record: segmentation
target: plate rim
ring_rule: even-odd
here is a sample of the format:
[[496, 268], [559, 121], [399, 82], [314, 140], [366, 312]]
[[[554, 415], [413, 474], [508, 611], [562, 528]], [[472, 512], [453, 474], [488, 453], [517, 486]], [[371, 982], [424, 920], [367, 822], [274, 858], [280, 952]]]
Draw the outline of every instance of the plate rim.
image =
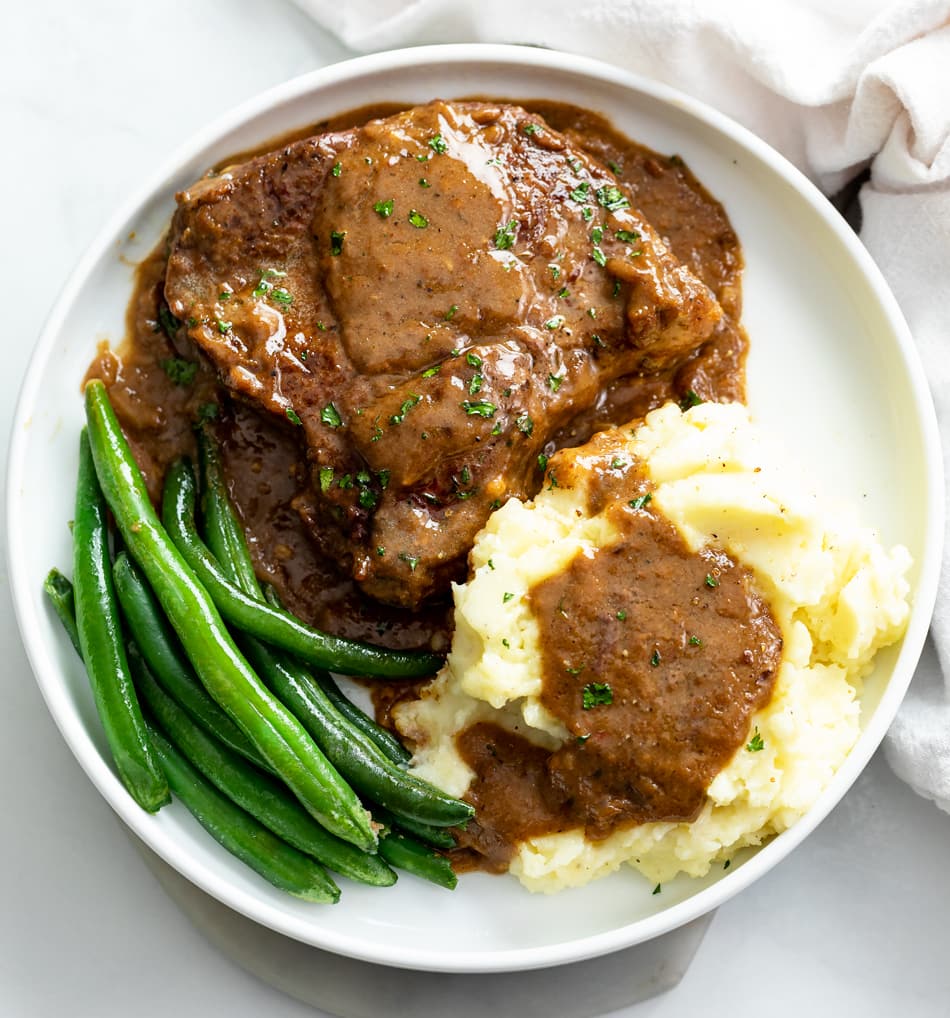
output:
[[[30, 665], [51, 715], [77, 761], [124, 823], [185, 877], [223, 903], [263, 925], [315, 947], [373, 963], [428, 971], [483, 973], [542, 968], [574, 962], [625, 948], [666, 933], [713, 909], [755, 881], [798, 845], [829, 813], [875, 753], [909, 685], [924, 644], [936, 596], [943, 539], [943, 465], [935, 408], [916, 346], [896, 300], [863, 244], [809, 179], [764, 141], [724, 114], [664, 84], [599, 60], [560, 51], [504, 44], [467, 43], [425, 46], [376, 53], [334, 63], [275, 85], [232, 108], [192, 134], [109, 217], [76, 264], [46, 318], [21, 382], [11, 425], [7, 473], [7, 558], [16, 620]], [[851, 753], [808, 813], [730, 874], [678, 904], [611, 930], [555, 944], [516, 949], [447, 951], [434, 958], [414, 947], [366, 945], [359, 937], [298, 920], [223, 880], [208, 866], [196, 863], [160, 830], [147, 828], [150, 818], [133, 803], [82, 727], [70, 725], [62, 712], [66, 687], [55, 677], [58, 667], [41, 638], [36, 600], [30, 597], [27, 566], [16, 539], [21, 514], [18, 503], [29, 429], [29, 412], [35, 403], [41, 371], [88, 276], [130, 220], [167, 187], [182, 166], [248, 120], [277, 105], [362, 77], [442, 63], [458, 66], [490, 63], [571, 73], [627, 89], [688, 113], [749, 152], [797, 191], [833, 231], [873, 289], [904, 364], [917, 408], [928, 480], [925, 545], [910, 622], [883, 695]]]

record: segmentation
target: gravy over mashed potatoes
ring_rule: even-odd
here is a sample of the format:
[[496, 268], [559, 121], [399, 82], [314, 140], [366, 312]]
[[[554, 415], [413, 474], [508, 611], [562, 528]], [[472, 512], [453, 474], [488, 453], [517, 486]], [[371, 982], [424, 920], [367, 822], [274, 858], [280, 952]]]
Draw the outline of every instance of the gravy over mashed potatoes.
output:
[[[666, 768], [612, 782], [610, 795], [627, 786], [634, 801], [608, 821], [588, 811], [583, 823], [555, 823], [542, 830], [515, 827], [481, 831], [476, 850], [494, 858], [489, 868], [508, 868], [530, 890], [550, 892], [584, 883], [629, 863], [653, 882], [666, 882], [681, 871], [698, 877], [739, 849], [783, 830], [808, 810], [858, 739], [860, 686], [877, 650], [899, 639], [909, 615], [906, 548], [884, 549], [876, 533], [818, 496], [754, 428], [743, 405], [706, 403], [683, 412], [672, 403], [652, 412], [640, 426], [614, 430], [551, 458], [544, 490], [532, 502], [510, 501], [491, 517], [472, 548], [470, 581], [455, 588], [456, 632], [447, 665], [419, 700], [398, 705], [393, 713], [398, 729], [415, 744], [414, 770], [454, 794], [478, 798], [479, 776], [471, 765], [473, 733], [495, 732], [504, 759], [507, 736], [538, 756], [531, 766], [516, 764], [507, 809], [518, 813], [549, 794], [544, 788], [525, 788], [526, 774], [538, 785], [550, 779], [552, 761], [570, 751], [568, 769], [578, 769], [586, 740], [611, 708], [611, 676], [601, 655], [595, 674], [585, 673], [588, 657], [563, 670], [575, 678], [578, 708], [574, 716], [550, 710], [550, 634], [536, 617], [546, 587], [620, 542], [616, 508], [595, 493], [607, 449], [609, 465], [636, 464], [639, 473], [623, 504], [673, 525], [687, 554], [706, 556], [708, 590], [690, 596], [694, 605], [721, 585], [750, 586], [748, 615], [734, 627], [756, 646], [741, 657], [753, 671], [743, 687], [740, 665], [718, 663], [730, 703], [702, 689], [693, 705], [689, 689], [663, 693], [680, 699], [657, 731], [649, 731], [655, 766], [658, 746], [666, 753], [704, 758], [706, 772], [690, 763], [686, 776], [706, 775], [695, 799], [677, 799]], [[733, 713], [735, 740], [702, 743], [708, 733], [682, 716], [683, 704], [717, 714], [711, 730], [737, 703], [746, 713]], [[656, 645], [637, 690], [661, 686], [667, 643], [653, 635]], [[682, 630], [681, 655], [702, 653], [705, 636]], [[588, 779], [554, 774], [563, 801]], [[688, 672], [671, 672], [682, 683], [707, 672], [698, 656]], [[628, 652], [604, 628], [603, 643], [625, 658]], [[660, 812], [645, 810], [655, 800], [644, 788], [662, 790]], [[611, 634], [628, 613], [610, 608]], [[671, 632], [683, 612], [678, 604], [668, 608]], [[637, 716], [649, 716], [654, 707], [639, 703]], [[738, 615], [719, 604], [717, 617]], [[677, 817], [640, 822], [640, 816]], [[588, 648], [600, 635], [585, 633]]]

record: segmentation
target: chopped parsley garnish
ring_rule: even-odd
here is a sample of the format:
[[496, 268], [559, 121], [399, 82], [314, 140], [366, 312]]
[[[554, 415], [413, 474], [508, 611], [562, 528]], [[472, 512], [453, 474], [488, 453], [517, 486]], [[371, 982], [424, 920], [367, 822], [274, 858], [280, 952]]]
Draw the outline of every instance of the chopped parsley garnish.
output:
[[561, 271], [559, 266], [555, 264], [550, 264], [548, 267], [552, 274], [552, 276], [555, 281], [559, 279]]
[[408, 216], [409, 223], [414, 227], [418, 229], [423, 229], [428, 227], [429, 221], [423, 214], [412, 208]]
[[590, 183], [585, 181], [580, 184], [571, 191], [569, 197], [576, 202], [582, 202], [586, 200], [590, 190]]
[[342, 253], [345, 236], [345, 231], [332, 231], [330, 235], [330, 242], [331, 254], [334, 256], [338, 256]]
[[510, 592], [505, 592], [503, 595], [503, 603], [508, 603], [513, 599], [515, 595]]
[[696, 635], [691, 635], [688, 641], [690, 645], [695, 646], [702, 646], [702, 641], [700, 637]]
[[226, 334], [230, 332], [232, 328], [232, 323], [229, 321], [218, 319], [216, 324], [217, 324], [218, 331], [222, 334]]
[[510, 643], [508, 639], [507, 638], [503, 638], [502, 640], [502, 644], [506, 649], [510, 649]]
[[659, 666], [661, 662], [661, 657], [659, 649], [655, 649], [651, 657], [650, 662], [651, 666], [655, 668]]
[[705, 585], [712, 589], [716, 588], [719, 584], [719, 580], [711, 574], [708, 573], [705, 578]]
[[731, 864], [731, 860], [726, 860], [723, 865], [723, 870], [727, 870], [730, 866]]
[[573, 676], [576, 676], [583, 672], [587, 664], [583, 663], [578, 666], [574, 667], [569, 666], [565, 669], [567, 673]]
[[200, 404], [197, 411], [197, 425], [199, 426], [217, 417], [219, 408], [217, 403], [211, 402]]
[[622, 242], [627, 243], [633, 243], [640, 239], [640, 233], [636, 231], [631, 231], [622, 229], [615, 232], [615, 237]]
[[381, 557], [385, 556], [386, 550], [384, 546], [377, 546], [376, 551], [377, 556]]
[[198, 369], [198, 363], [178, 358], [167, 358], [160, 361], [161, 367], [170, 380], [177, 385], [186, 386], [193, 382]]
[[529, 123], [522, 126], [522, 131], [527, 135], [532, 136], [538, 133], [541, 129], [540, 125], [533, 123]]
[[390, 417], [390, 425], [398, 425], [403, 422], [407, 413], [421, 401], [421, 395], [414, 394], [410, 394], [408, 398], [401, 404], [398, 413], [394, 414]]
[[548, 375], [548, 385], [552, 392], [556, 392], [558, 391], [563, 380], [563, 376], [559, 376], [551, 374]]
[[318, 330], [323, 331], [327, 331], [327, 327], [325, 323], [321, 321], [317, 321], [317, 326]]
[[512, 247], [520, 224], [517, 220], [511, 220], [508, 224], [500, 227], [496, 230], [493, 241], [494, 247], [499, 250], [507, 250]]
[[581, 168], [581, 164], [579, 160], [575, 157], [565, 157], [568, 164], [575, 173], [579, 173]]
[[600, 706], [607, 706], [613, 703], [613, 694], [611, 686], [607, 683], [595, 683], [588, 683], [583, 689], [582, 698], [582, 705], [584, 710], [588, 710]]
[[586, 734], [580, 735], [576, 737], [576, 742], [579, 744], [584, 744], [590, 737], [590, 733]]
[[621, 290], [621, 281], [615, 278], [613, 286], [612, 295], [615, 299], [620, 294]]
[[558, 329], [563, 326], [565, 319], [563, 315], [556, 315], [544, 322], [544, 327], [551, 331]]
[[637, 510], [643, 509], [652, 499], [652, 493], [648, 492], [632, 500], [630, 500], [629, 505], [632, 509]]
[[685, 411], [704, 402], [693, 389], [689, 389], [679, 401], [679, 405], [681, 410]]
[[562, 299], [565, 299], [571, 295], [567, 287], [563, 287], [558, 293], [557, 296]]
[[338, 488], [346, 490], [353, 488], [353, 479], [351, 474], [347, 473], [340, 478], [338, 482]]
[[326, 493], [330, 488], [332, 484], [334, 476], [334, 468], [327, 466], [321, 466], [319, 473], [319, 481], [321, 492]]
[[388, 486], [390, 478], [391, 470], [383, 468], [377, 472], [377, 477], [381, 488], [385, 490]]
[[757, 727], [756, 727], [749, 742], [745, 747], [748, 752], [758, 752], [764, 749], [764, 742]]
[[603, 227], [598, 225], [591, 230], [591, 237], [594, 243], [599, 245], [602, 240], [604, 233]]
[[444, 154], [447, 150], [447, 144], [440, 134], [437, 134], [428, 140], [428, 146], [435, 152], [439, 154]]
[[375, 508], [378, 502], [378, 495], [368, 487], [362, 486], [359, 492], [357, 500], [359, 505], [365, 509], [371, 509]]
[[546, 470], [547, 465], [548, 461], [548, 456], [542, 453], [537, 456], [537, 463], [538, 467], [542, 472]]
[[587, 312], [588, 316], [593, 319], [597, 318], [597, 307], [590, 307]]
[[334, 404], [330, 402], [322, 409], [320, 417], [322, 423], [331, 428], [338, 428], [343, 424], [342, 419]]
[[414, 572], [421, 558], [412, 556], [405, 552], [401, 552], [399, 555], [399, 559], [405, 562], [409, 565], [410, 571]]
[[284, 410], [288, 420], [295, 425], [299, 426], [303, 425], [301, 419], [292, 407], [288, 407]]
[[425, 188], [430, 188], [431, 186], [427, 179], [423, 177], [424, 178], [419, 178], [418, 182], [420, 187]]
[[[459, 309], [458, 304], [453, 304], [444, 315], [443, 318], [446, 321], [451, 321]], [[456, 350], [452, 351], [453, 356], [457, 356], [459, 351]]]
[[592, 256], [594, 260], [599, 266], [604, 267], [606, 264], [606, 256], [600, 247], [595, 245], [592, 250]]
[[332, 176], [337, 178], [341, 176], [342, 170], [342, 163], [338, 162], [332, 166], [331, 172]]
[[549, 485], [548, 485], [547, 491], [553, 490], [559, 487], [559, 484], [557, 480], [556, 475], [553, 470], [548, 474]]
[[230, 291], [221, 291], [218, 295], [218, 301], [223, 303], [228, 301], [233, 295]]
[[270, 291], [270, 296], [273, 301], [285, 307], [289, 307], [293, 302], [293, 295], [283, 287], [275, 287]]
[[523, 414], [516, 419], [516, 425], [519, 431], [528, 436], [532, 435], [534, 424], [532, 418], [527, 414]]
[[391, 198], [386, 200], [382, 200], [375, 203], [373, 207], [375, 212], [382, 218], [388, 218], [392, 215], [394, 208], [394, 199]]
[[595, 194], [598, 203], [607, 210], [613, 212], [628, 208], [630, 203], [617, 186], [613, 185], [605, 185], [598, 189]]
[[618, 174], [621, 172], [621, 166], [617, 162], [613, 161], [608, 161], [607, 163], [608, 167], [613, 173]]
[[468, 352], [466, 355], [466, 362], [471, 366], [477, 369], [481, 367], [483, 362], [481, 357], [473, 352]]
[[620, 621], [625, 621], [627, 618], [627, 614], [625, 610], [617, 610], [615, 618]]
[[593, 209], [589, 206], [585, 206], [582, 210], [582, 217], [585, 222], [590, 222], [593, 216]]
[[423, 153], [415, 155], [416, 160], [420, 162], [427, 162], [430, 158], [431, 153]]
[[159, 307], [158, 314], [158, 322], [161, 329], [166, 334], [169, 339], [174, 339], [182, 324], [180, 320], [170, 312], [169, 308], [164, 303]]
[[487, 561], [487, 565], [489, 566], [490, 570], [495, 570], [495, 567], [492, 559], [490, 557]]
[[466, 400], [461, 403], [461, 406], [468, 416], [479, 416], [485, 418], [489, 418], [493, 417], [497, 409], [493, 403], [484, 400], [478, 401], [470, 401]]
[[657, 884], [653, 890], [651, 895], [656, 895], [660, 893], [662, 888], [661, 884]]
[[625, 461], [618, 457], [613, 459], [610, 465], [610, 469], [621, 469], [625, 466]]
[[483, 376], [480, 374], [475, 374], [470, 381], [468, 391], [470, 395], [474, 395], [481, 391], [482, 386]]
[[285, 288], [274, 288], [273, 280], [288, 275], [285, 271], [270, 268], [261, 272], [258, 284], [252, 292], [252, 296], [257, 299], [271, 295], [280, 303], [290, 304], [293, 298]]
[[429, 368], [422, 372], [422, 378], [427, 379], [432, 377], [439, 373], [441, 367], [441, 363]]
[[591, 338], [597, 347], [604, 348], [606, 345], [602, 339], [599, 334], [592, 334]]

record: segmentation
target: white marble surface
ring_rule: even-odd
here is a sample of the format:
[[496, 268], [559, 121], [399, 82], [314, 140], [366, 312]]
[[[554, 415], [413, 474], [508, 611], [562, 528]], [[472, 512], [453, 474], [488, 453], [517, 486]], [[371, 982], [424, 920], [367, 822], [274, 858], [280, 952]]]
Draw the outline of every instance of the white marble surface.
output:
[[[141, 174], [207, 120], [266, 86], [348, 55], [283, 0], [187, 0], [137, 5], [118, 0], [35, 0], [6, 11], [0, 35], [0, 109], [7, 139], [0, 167], [4, 200], [1, 272], [6, 311], [0, 393], [3, 468], [16, 389], [42, 321], [71, 267], [114, 205], [134, 188]], [[5, 566], [0, 574], [0, 771], [4, 782], [0, 872], [0, 1014], [5, 1018], [80, 1016], [158, 1018], [226, 1013], [231, 1018], [303, 1018], [316, 1013], [245, 974], [205, 942], [159, 888], [62, 742], [38, 693], [14, 626]], [[879, 756], [837, 810], [795, 854], [768, 877], [720, 910], [685, 980], [671, 993], [626, 1011], [628, 1018], [729, 1014], [891, 1016], [904, 1011], [925, 1018], [950, 1014], [950, 973], [946, 949], [950, 919], [950, 818], [900, 785]]]

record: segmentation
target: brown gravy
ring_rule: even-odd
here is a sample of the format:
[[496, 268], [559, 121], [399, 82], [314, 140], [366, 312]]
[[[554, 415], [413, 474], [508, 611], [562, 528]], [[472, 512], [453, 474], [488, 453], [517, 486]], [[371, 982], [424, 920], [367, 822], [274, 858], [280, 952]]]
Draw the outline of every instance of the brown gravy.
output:
[[[175, 350], [159, 323], [166, 249], [163, 242], [139, 268], [128, 311], [126, 339], [117, 351], [102, 346], [86, 377], [102, 377], [153, 495], [157, 499], [167, 465], [179, 455], [196, 455], [192, 421], [203, 412], [213, 412], [233, 497], [248, 531], [260, 574], [276, 586], [290, 608], [310, 622], [335, 633], [400, 647], [445, 646], [451, 630], [451, 605], [435, 603], [413, 613], [373, 602], [316, 549], [293, 503], [303, 485], [307, 467], [292, 426], [281, 427], [231, 398], [195, 350]], [[676, 375], [623, 380], [611, 387], [595, 410], [557, 439], [555, 445], [578, 444], [602, 427], [623, 422], [692, 390], [703, 399], [729, 401], [744, 398], [744, 364], [747, 342], [740, 326], [742, 259], [739, 244], [724, 211], [677, 157], [663, 157], [617, 133], [603, 117], [567, 104], [528, 100], [523, 103], [612, 167], [634, 191], [638, 205], [685, 263], [713, 290], [725, 312], [724, 326]], [[302, 136], [349, 127], [408, 107], [395, 103], [363, 107], [318, 123], [221, 161], [217, 170]], [[200, 363], [192, 384], [175, 384], [161, 364], [182, 355]]]
[[[751, 573], [722, 552], [706, 549], [693, 553], [673, 525], [650, 506], [650, 485], [616, 439], [604, 432], [585, 448], [596, 478], [590, 491], [590, 513], [605, 512], [620, 534], [616, 542], [591, 556], [578, 555], [567, 570], [538, 584], [530, 593], [533, 614], [541, 630], [543, 687], [540, 702], [570, 733], [567, 742], [553, 754], [493, 725], [478, 724], [457, 736], [459, 752], [477, 775], [467, 794], [478, 809], [477, 818], [461, 836], [469, 864], [476, 853], [485, 869], [504, 870], [516, 843], [530, 836], [581, 827], [592, 840], [602, 839], [621, 827], [653, 821], [691, 821], [699, 814], [710, 782], [749, 737], [750, 717], [770, 699], [781, 655], [782, 636], [765, 603], [754, 590]], [[571, 450], [552, 458], [551, 468], [567, 481], [571, 477]]]
[[[704, 788], [746, 736], [751, 712], [767, 700], [781, 642], [766, 609], [749, 588], [748, 573], [723, 556], [692, 555], [660, 516], [626, 506], [643, 483], [633, 472], [617, 477], [608, 472], [596, 498], [621, 498], [614, 514], [623, 537], [594, 560], [577, 560], [565, 575], [542, 584], [531, 595], [544, 632], [545, 704], [576, 738], [554, 755], [492, 725], [477, 725], [459, 736], [460, 751], [479, 775], [469, 794], [479, 811], [454, 859], [458, 867], [506, 868], [513, 843], [525, 837], [579, 825], [601, 838], [619, 826], [654, 819], [690, 819], [700, 807]], [[101, 348], [87, 375], [102, 378], [156, 500], [169, 462], [181, 455], [195, 456], [194, 419], [210, 418], [219, 440], [233, 498], [245, 525], [259, 575], [274, 584], [292, 611], [326, 631], [396, 647], [446, 647], [452, 630], [451, 605], [442, 601], [412, 612], [371, 601], [316, 547], [294, 504], [306, 484], [308, 466], [295, 431], [231, 398], [195, 349], [175, 348], [160, 325], [166, 255], [163, 242], [138, 270], [121, 349]], [[677, 156], [664, 157], [618, 134], [602, 117], [571, 105], [529, 100], [523, 104], [614, 170], [631, 190], [636, 204], [685, 264], [711, 288], [725, 312], [722, 326], [691, 360], [671, 374], [615, 382], [592, 411], [575, 422], [545, 450], [582, 443], [602, 427], [629, 421], [670, 399], [743, 400], [747, 340], [740, 326], [742, 251], [725, 213]], [[407, 108], [405, 104], [384, 104], [348, 112], [223, 161], [217, 169], [309, 134], [345, 128]], [[394, 684], [375, 690], [380, 719], [387, 724], [392, 703], [415, 694], [416, 686]], [[612, 704], [583, 709], [583, 688], [593, 682], [610, 684]], [[181, 356], [199, 364], [195, 378], [174, 380], [166, 367]], [[716, 577], [716, 588], [705, 585], [706, 574]]]

